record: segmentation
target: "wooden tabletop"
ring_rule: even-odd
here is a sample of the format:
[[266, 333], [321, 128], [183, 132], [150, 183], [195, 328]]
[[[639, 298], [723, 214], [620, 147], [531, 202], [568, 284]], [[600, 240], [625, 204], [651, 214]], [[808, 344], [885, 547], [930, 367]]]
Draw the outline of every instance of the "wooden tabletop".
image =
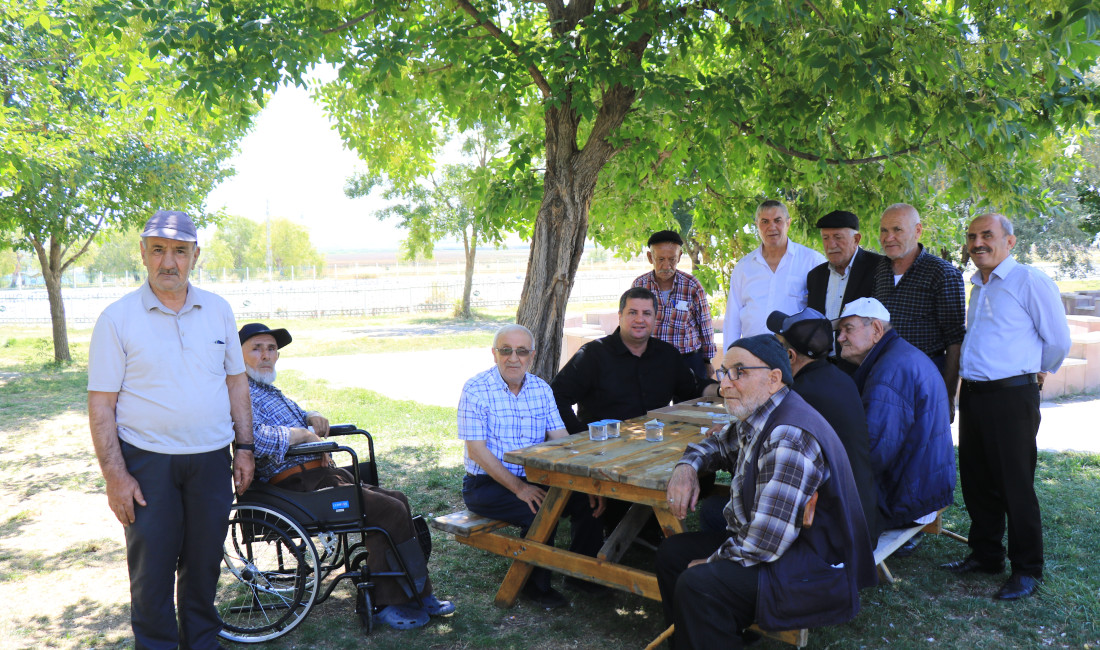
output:
[[[531, 469], [541, 469], [604, 481], [613, 481], [647, 489], [665, 490], [673, 469], [688, 444], [703, 440], [700, 424], [677, 420], [667, 416], [661, 418], [665, 425], [663, 442], [650, 442], [645, 440], [644, 423], [653, 418], [648, 415], [622, 422], [620, 437], [601, 441], [591, 441], [585, 432], [505, 453], [504, 460]], [[699, 400], [694, 400], [677, 406], [684, 407], [693, 405]]]

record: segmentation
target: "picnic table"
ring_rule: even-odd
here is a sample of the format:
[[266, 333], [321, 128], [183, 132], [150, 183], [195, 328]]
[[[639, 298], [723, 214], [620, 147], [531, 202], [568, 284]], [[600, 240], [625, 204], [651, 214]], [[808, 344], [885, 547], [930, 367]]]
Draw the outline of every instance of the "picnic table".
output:
[[[525, 538], [499, 532], [504, 523], [480, 519], [466, 512], [435, 519], [434, 526], [455, 535], [456, 541], [514, 559], [493, 602], [500, 607], [512, 607], [534, 566], [661, 601], [655, 573], [621, 564], [621, 558], [651, 514], [655, 515], [666, 537], [684, 531], [683, 523], [668, 510], [666, 488], [674, 467], [689, 443], [703, 440], [702, 430], [712, 421], [711, 413], [725, 412], [720, 403], [697, 399], [662, 409], [621, 423], [621, 437], [592, 442], [586, 432], [505, 453], [504, 460], [524, 466], [529, 482], [548, 486], [547, 495]], [[555, 547], [550, 538], [573, 491], [629, 502], [631, 507], [594, 558]], [[645, 439], [644, 422], [657, 417], [665, 423], [663, 441], [650, 442]], [[805, 631], [796, 631], [768, 634], [799, 646], [805, 644]]]

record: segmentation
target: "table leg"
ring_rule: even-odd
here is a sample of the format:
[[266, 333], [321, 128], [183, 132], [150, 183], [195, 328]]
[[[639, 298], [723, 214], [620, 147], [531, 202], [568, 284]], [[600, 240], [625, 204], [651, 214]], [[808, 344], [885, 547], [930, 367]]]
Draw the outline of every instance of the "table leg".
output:
[[663, 535], [667, 538], [672, 535], [685, 532], [683, 522], [675, 517], [667, 507], [655, 507], [653, 509], [658, 521], [661, 526]]
[[[536, 516], [525, 538], [540, 543], [546, 543], [556, 526], [573, 491], [557, 487], [550, 487]], [[514, 605], [519, 593], [530, 575], [533, 565], [515, 559], [510, 567], [494, 600], [495, 605], [502, 608], [508, 608]]]
[[608, 537], [596, 557], [601, 560], [616, 563], [620, 560], [640, 531], [651, 514], [652, 510], [649, 506], [635, 503], [631, 505], [626, 514]]

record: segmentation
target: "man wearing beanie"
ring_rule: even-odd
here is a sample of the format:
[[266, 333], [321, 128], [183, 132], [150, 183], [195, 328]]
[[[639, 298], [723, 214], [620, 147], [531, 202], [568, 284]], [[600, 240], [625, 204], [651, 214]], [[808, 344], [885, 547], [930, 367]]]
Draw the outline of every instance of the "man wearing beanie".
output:
[[657, 320], [653, 336], [676, 347], [697, 377], [701, 379], [709, 379], [713, 377], [712, 359], [716, 356], [717, 350], [714, 343], [710, 309], [705, 292], [698, 280], [691, 275], [676, 268], [682, 254], [683, 239], [676, 231], [664, 230], [652, 234], [647, 243], [647, 258], [655, 269], [636, 278], [631, 286], [648, 288], [658, 299]]
[[859, 612], [859, 589], [876, 583], [873, 552], [846, 452], [829, 424], [790, 388], [793, 381], [786, 351], [774, 336], [767, 334], [738, 339], [727, 350], [718, 373], [727, 411], [736, 418], [725, 430], [697, 444], [689, 445], [670, 478], [667, 492], [670, 511], [682, 520], [699, 498], [698, 472], [722, 469], [732, 472], [731, 497], [724, 510], [728, 525], [725, 531], [685, 533], [668, 538], [658, 550], [657, 574], [666, 620], [675, 624], [674, 644], [679, 648], [742, 647], [741, 633], [754, 621], [766, 630], [779, 630], [837, 624], [850, 620]]

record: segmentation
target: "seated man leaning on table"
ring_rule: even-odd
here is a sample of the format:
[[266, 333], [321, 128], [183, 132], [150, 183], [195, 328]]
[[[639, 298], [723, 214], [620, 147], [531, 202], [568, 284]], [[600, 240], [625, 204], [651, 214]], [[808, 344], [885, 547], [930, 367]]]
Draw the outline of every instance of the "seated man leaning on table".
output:
[[656, 322], [657, 298], [649, 289], [634, 286], [621, 296], [619, 306], [619, 327], [612, 334], [584, 344], [556, 375], [551, 383], [558, 410], [569, 433], [583, 432], [589, 423], [604, 419], [626, 420], [644, 415], [651, 410], [704, 395], [717, 395], [717, 382], [693, 373], [676, 347], [652, 336]]
[[[250, 323], [240, 328], [239, 335], [248, 377], [252, 408], [257, 479], [283, 489], [304, 492], [353, 483], [353, 476], [346, 470], [333, 467], [327, 454], [284, 458], [288, 448], [293, 445], [319, 441], [328, 434], [329, 421], [319, 413], [305, 411], [274, 386], [279, 350], [293, 340], [287, 329], [270, 329], [261, 323]], [[454, 605], [433, 595], [425, 559], [416, 535], [407, 498], [400, 492], [362, 484], [363, 507], [370, 513], [369, 525], [385, 529], [390, 535], [419, 590], [425, 606], [419, 607], [404, 581], [392, 578], [375, 579], [374, 601], [383, 608], [376, 618], [396, 629], [414, 629], [427, 624], [430, 615], [447, 615], [455, 610]], [[368, 552], [367, 565], [373, 571], [400, 571], [400, 565], [386, 560], [389, 546], [379, 534], [371, 534], [365, 541]]]
[[[568, 435], [556, 408], [551, 390], [544, 380], [527, 372], [535, 356], [534, 337], [527, 328], [515, 324], [503, 326], [495, 335], [492, 348], [495, 366], [474, 376], [463, 387], [458, 409], [458, 437], [465, 441], [465, 476], [461, 493], [467, 508], [474, 513], [521, 526], [521, 535], [526, 535], [546, 494], [545, 487], [527, 482], [524, 467], [503, 461], [504, 453]], [[601, 515], [605, 506], [602, 499], [574, 492], [564, 512], [572, 519], [572, 540], [569, 550], [594, 557], [603, 543]], [[551, 587], [551, 573], [546, 569], [534, 568], [522, 593], [537, 605], [549, 609], [569, 604], [562, 594]], [[567, 584], [585, 590], [600, 586], [567, 577]]]
[[[866, 414], [872, 467], [878, 492], [879, 529], [899, 528], [934, 522], [938, 510], [952, 504], [956, 477], [948, 395], [940, 371], [928, 356], [906, 341], [891, 327], [889, 311], [875, 298], [860, 298], [845, 305], [839, 319], [833, 321], [843, 358], [858, 366], [852, 376], [861, 395]], [[895, 552], [895, 556], [910, 555], [917, 549], [919, 534]]]
[[725, 469], [733, 474], [730, 499], [724, 510], [728, 526], [724, 531], [689, 532], [672, 536], [659, 546], [656, 570], [666, 621], [675, 625], [674, 643], [677, 648], [742, 648], [742, 634], [754, 621], [764, 630], [784, 630], [844, 623], [854, 617], [860, 608], [858, 589], [876, 584], [875, 564], [861, 504], [844, 448], [827, 422], [789, 387], [793, 384], [787, 352], [771, 334], [738, 339], [728, 348], [718, 374], [726, 407], [736, 421], [721, 432], [687, 448], [668, 482], [668, 500], [671, 513], [682, 520], [699, 499], [698, 472]]

